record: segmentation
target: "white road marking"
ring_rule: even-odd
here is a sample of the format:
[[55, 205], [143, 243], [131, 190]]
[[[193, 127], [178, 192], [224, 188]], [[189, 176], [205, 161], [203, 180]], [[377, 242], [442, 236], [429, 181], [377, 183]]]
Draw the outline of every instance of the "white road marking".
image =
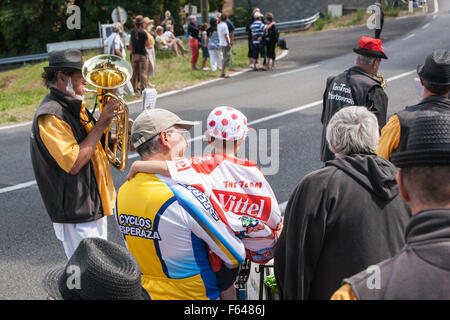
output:
[[31, 124], [33, 122], [31, 121], [27, 121], [29, 122], [25, 122], [11, 125], [1, 126], [0, 125], [0, 130], [7, 130], [12, 129], [18, 127], [26, 126]]
[[[252, 125], [267, 121], [281, 117], [289, 114], [294, 113], [310, 108], [317, 106], [322, 104], [322, 100], [318, 100], [301, 106], [296, 107], [255, 120], [249, 122], [248, 125]], [[26, 188], [36, 184], [35, 180], [27, 182], [12, 186], [3, 188], [0, 189], [0, 194], [12, 191], [14, 191]], [[407, 76], [412, 74], [416, 72], [416, 70], [412, 70], [386, 79], [388, 82], [396, 80]], [[128, 156], [128, 159], [132, 159], [138, 157], [138, 153], [133, 153]], [[198, 140], [203, 138], [203, 136], [198, 136], [188, 141], [190, 142]]]
[[36, 181], [34, 180], [32, 181], [31, 181], [23, 183], [17, 185], [4, 188], [0, 189], [0, 194], [3, 193], [4, 193], [17, 190], [26, 188], [36, 184]]
[[416, 72], [416, 70], [412, 70], [407, 72], [385, 79], [387, 80], [385, 81], [393, 81], [407, 76], [412, 74]]
[[431, 24], [432, 23], [428, 23], [426, 24], [421, 28], [424, 29], [428, 28]]
[[299, 72], [316, 68], [320, 66], [320, 65], [316, 64], [318, 65], [313, 65], [307, 66], [300, 68], [285, 72], [279, 73], [272, 75], [272, 77], [277, 77], [282, 76], [288, 74]]
[[401, 40], [406, 40], [411, 38], [415, 36], [415, 33], [411, 34]]

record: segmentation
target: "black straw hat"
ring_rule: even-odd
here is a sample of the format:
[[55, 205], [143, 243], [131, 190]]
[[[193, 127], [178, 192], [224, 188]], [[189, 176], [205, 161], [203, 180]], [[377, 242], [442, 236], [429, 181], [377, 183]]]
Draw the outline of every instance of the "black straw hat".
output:
[[426, 58], [425, 64], [421, 65], [418, 65], [417, 70], [418, 75], [423, 79], [433, 84], [444, 85], [450, 85], [450, 51], [443, 49], [437, 49], [431, 54]]
[[402, 167], [418, 165], [437, 165], [450, 164], [450, 113], [425, 112], [414, 121], [410, 129], [408, 139], [406, 150], [402, 152], [395, 153], [391, 155], [391, 161], [398, 167]]
[[58, 300], [151, 300], [150, 296], [141, 284], [141, 272], [138, 263], [130, 252], [125, 248], [109, 241], [98, 238], [87, 238], [82, 240], [70, 259], [66, 265], [51, 269], [45, 276], [43, 282], [44, 288], [51, 298]]
[[68, 49], [61, 51], [53, 51], [49, 53], [49, 66], [45, 67], [44, 66], [44, 70], [60, 70], [69, 69], [82, 70], [83, 64], [83, 60], [81, 51], [74, 49]]

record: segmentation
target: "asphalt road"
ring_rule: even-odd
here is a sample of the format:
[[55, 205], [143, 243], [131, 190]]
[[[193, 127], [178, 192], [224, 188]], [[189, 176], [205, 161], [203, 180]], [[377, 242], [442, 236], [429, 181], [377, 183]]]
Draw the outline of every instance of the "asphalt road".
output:
[[[271, 184], [280, 203], [286, 202], [293, 189], [303, 176], [322, 166], [319, 157], [321, 130], [320, 116], [322, 95], [326, 78], [352, 66], [354, 58], [352, 50], [361, 35], [373, 36], [373, 32], [364, 27], [345, 29], [288, 37], [289, 53], [277, 63], [277, 70], [268, 72], [245, 72], [231, 78], [214, 81], [181, 92], [159, 95], [156, 107], [169, 109], [187, 120], [198, 120], [204, 122], [192, 130], [193, 137], [199, 137], [206, 128], [205, 123], [209, 111], [216, 106], [229, 105], [237, 108], [246, 114], [254, 131], [245, 148], [243, 155], [259, 163]], [[56, 238], [35, 183], [29, 153], [30, 124], [0, 129], [0, 255], [0, 299], [45, 299], [41, 284], [44, 274], [51, 267], [64, 264], [66, 260], [62, 246]], [[386, 20], [382, 36], [384, 49], [389, 59], [382, 62], [380, 72], [389, 81], [387, 91], [389, 98], [388, 116], [419, 100], [413, 81], [416, 66], [424, 61], [426, 55], [436, 48], [450, 49], [450, 2], [439, 0], [439, 12], [435, 13], [431, 4], [429, 14], [404, 18]], [[109, 239], [117, 243], [124, 244], [113, 219], [109, 217]], [[190, 155], [207, 151], [206, 145], [197, 138], [191, 144]], [[126, 173], [112, 169], [116, 190], [124, 183]], [[130, 104], [131, 118], [135, 118], [140, 112], [140, 103]], [[135, 154], [130, 154], [130, 163], [137, 158]]]

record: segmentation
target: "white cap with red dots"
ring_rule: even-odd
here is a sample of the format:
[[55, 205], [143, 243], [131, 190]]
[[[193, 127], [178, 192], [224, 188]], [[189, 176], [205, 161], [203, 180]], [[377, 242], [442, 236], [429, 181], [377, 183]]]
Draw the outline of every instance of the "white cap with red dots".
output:
[[207, 129], [210, 136], [220, 139], [229, 141], [232, 140], [238, 140], [245, 136], [250, 128], [247, 125], [247, 118], [243, 113], [236, 109], [231, 107], [226, 106], [222, 106], [214, 109], [209, 115], [207, 119]]

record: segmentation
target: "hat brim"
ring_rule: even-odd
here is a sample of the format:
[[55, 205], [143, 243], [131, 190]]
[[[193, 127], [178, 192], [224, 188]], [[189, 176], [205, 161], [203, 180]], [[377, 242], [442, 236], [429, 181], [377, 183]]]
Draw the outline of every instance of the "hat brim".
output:
[[176, 125], [181, 126], [187, 130], [189, 130], [194, 126], [200, 123], [200, 122], [189, 121], [181, 120], [180, 121], [176, 121], [173, 125]]
[[152, 300], [150, 295], [146, 290], [144, 287], [142, 287], [141, 298], [140, 300]]
[[[64, 280], [65, 266], [59, 266], [52, 269], [48, 271], [44, 277], [43, 282], [43, 287], [51, 299], [60, 300], [78, 300], [82, 299], [74, 290], [70, 290], [71, 294], [61, 292], [60, 287], [61, 289], [60, 283]], [[140, 295], [136, 300], [152, 300], [150, 295], [145, 288], [141, 286], [141, 290]]]
[[435, 165], [450, 164], [450, 153], [448, 149], [431, 149], [426, 150], [422, 150], [408, 151], [403, 152], [395, 153], [391, 155], [391, 162], [398, 167], [405, 167], [417, 165]]
[[417, 73], [419, 76], [421, 78], [427, 81], [428, 83], [438, 85], [450, 85], [450, 82], [444, 82], [446, 83], [441, 82], [437, 82], [432, 79], [425, 74], [424, 70], [424, 66], [425, 65], [421, 64], [417, 66]]
[[362, 48], [354, 48], [353, 51], [358, 54], [371, 57], [377, 58], [388, 59], [384, 52], [380, 51], [376, 51]]
[[61, 267], [56, 267], [48, 271], [45, 275], [43, 281], [43, 287], [44, 289], [50, 297], [51, 298], [57, 300], [64, 300], [64, 298], [62, 294], [59, 289], [59, 283], [62, 278], [65, 271], [65, 267], [63, 266], [59, 266]]
[[43, 70], [48, 71], [53, 71], [57, 70], [66, 71], [82, 71], [82, 68], [74, 67], [56, 66], [47, 66], [43, 68], [45, 69]]

